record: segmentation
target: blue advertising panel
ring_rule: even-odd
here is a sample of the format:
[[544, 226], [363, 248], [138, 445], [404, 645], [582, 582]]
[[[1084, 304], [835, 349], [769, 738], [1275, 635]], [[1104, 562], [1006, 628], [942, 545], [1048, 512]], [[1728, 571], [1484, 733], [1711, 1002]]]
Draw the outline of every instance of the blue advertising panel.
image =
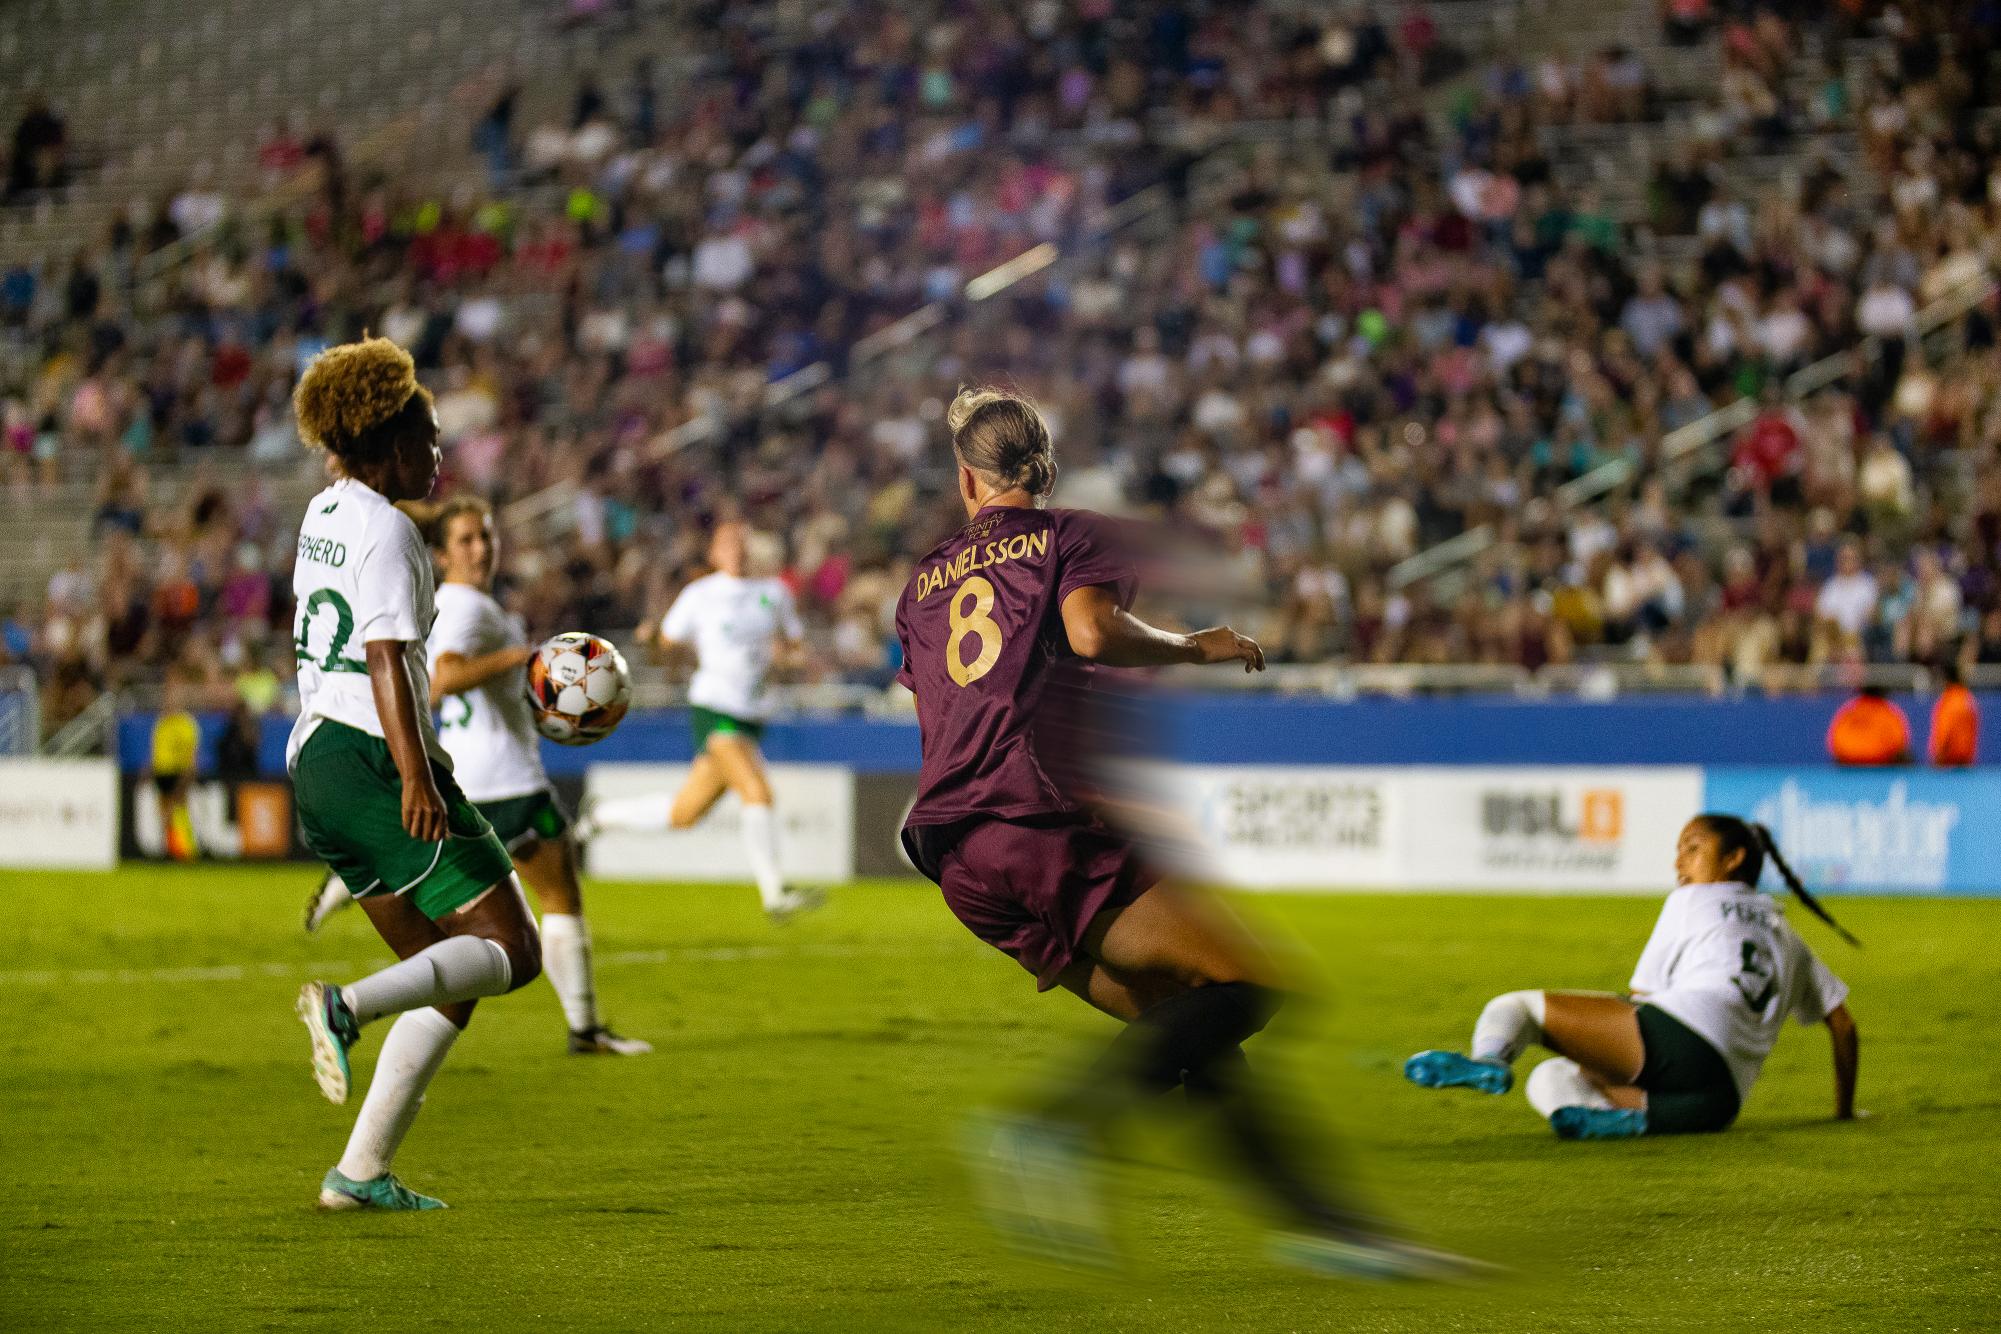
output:
[[[1943, 772], [1914, 769], [1805, 769], [1720, 767], [1706, 771], [1705, 806], [1763, 822], [1770, 827], [1782, 853], [1814, 890], [1924, 893], [2001, 894], [2001, 777], [1980, 771]], [[1768, 869], [1767, 882], [1778, 883]]]

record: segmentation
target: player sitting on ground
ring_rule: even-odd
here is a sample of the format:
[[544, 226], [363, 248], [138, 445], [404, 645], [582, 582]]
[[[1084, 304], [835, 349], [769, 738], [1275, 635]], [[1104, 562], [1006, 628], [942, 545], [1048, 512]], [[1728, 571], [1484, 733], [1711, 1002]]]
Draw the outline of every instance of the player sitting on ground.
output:
[[410, 355], [385, 338], [330, 348], [308, 367], [295, 394], [300, 436], [329, 453], [336, 480], [309, 503], [299, 537], [294, 579], [300, 712], [287, 748], [299, 822], [306, 846], [353, 887], [370, 921], [402, 961], [343, 987], [316, 981], [303, 987], [296, 1007], [311, 1036], [315, 1078], [328, 1100], [342, 1104], [349, 1094], [349, 1056], [365, 1023], [396, 1013], [346, 1151], [323, 1180], [318, 1201], [324, 1209], [434, 1209], [442, 1202], [408, 1190], [389, 1169], [433, 1078], [481, 997], [503, 994], [532, 982], [540, 969], [538, 934], [502, 842], [458, 787], [429, 717], [425, 638], [435, 615], [432, 563], [414, 523], [392, 503], [428, 495], [439, 470], [438, 426], [430, 395], [418, 385]]
[[1859, 1038], [1845, 1002], [1848, 990], [1785, 921], [1778, 905], [1755, 889], [1767, 858], [1802, 904], [1853, 944], [1780, 856], [1767, 828], [1731, 815], [1711, 813], [1698, 816], [1681, 831], [1676, 854], [1676, 881], [1632, 977], [1630, 996], [1564, 991], [1514, 991], [1491, 1000], [1477, 1020], [1470, 1057], [1448, 1051], [1422, 1051], [1406, 1062], [1405, 1077], [1426, 1088], [1465, 1086], [1500, 1095], [1513, 1087], [1512, 1063], [1532, 1041], [1560, 1054], [1533, 1069], [1524, 1088], [1529, 1101], [1563, 1139], [1588, 1139], [1719, 1131], [1731, 1125], [1790, 1014], [1801, 1023], [1825, 1023], [1833, 1043], [1837, 1119], [1853, 1118]]
[[[670, 800], [663, 792], [591, 802], [577, 823], [577, 838], [587, 841], [604, 830], [652, 831], [691, 828], [729, 790], [740, 799], [742, 840], [766, 914], [780, 922], [821, 902], [818, 893], [787, 888], [779, 870], [777, 822], [759, 741], [774, 707], [769, 678], [779, 655], [794, 656], [802, 649], [803, 629], [790, 590], [779, 579], [745, 577], [748, 533], [743, 523], [718, 523], [708, 553], [714, 571], [688, 584], [659, 623], [657, 641], [665, 652], [691, 648], [698, 663], [689, 688], [695, 754], [687, 779]], [[653, 638], [651, 625], [638, 632], [642, 640]]]
[[[543, 769], [534, 719], [524, 691], [523, 668], [537, 650], [526, 643], [521, 626], [490, 594], [499, 552], [490, 506], [475, 497], [458, 497], [418, 517], [444, 577], [436, 592], [437, 618], [430, 635], [431, 706], [439, 712], [439, 741], [452, 756], [455, 776], [506, 847], [518, 873], [540, 900], [544, 968], [566, 1016], [571, 1053], [644, 1054], [651, 1044], [617, 1035], [597, 1016], [590, 944], [569, 820]], [[311, 932], [332, 912], [353, 901], [340, 877], [330, 874], [308, 909], [306, 925]]]

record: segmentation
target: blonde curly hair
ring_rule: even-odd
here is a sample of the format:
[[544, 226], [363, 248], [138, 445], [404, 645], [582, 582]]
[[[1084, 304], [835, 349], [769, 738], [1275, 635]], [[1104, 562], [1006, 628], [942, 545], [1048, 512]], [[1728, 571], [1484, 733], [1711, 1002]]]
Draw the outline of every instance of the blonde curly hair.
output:
[[392, 451], [397, 431], [385, 430], [416, 406], [428, 412], [432, 396], [418, 382], [411, 354], [388, 338], [364, 336], [360, 341], [334, 346], [319, 354], [307, 368], [293, 395], [298, 432], [308, 446], [327, 450], [346, 466], [374, 463]]

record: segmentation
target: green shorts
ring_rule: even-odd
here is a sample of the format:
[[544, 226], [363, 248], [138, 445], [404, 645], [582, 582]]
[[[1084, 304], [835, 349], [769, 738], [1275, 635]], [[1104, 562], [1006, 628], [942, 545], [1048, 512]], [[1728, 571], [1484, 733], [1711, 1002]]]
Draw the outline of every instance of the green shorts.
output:
[[402, 823], [402, 782], [384, 740], [345, 724], [323, 720], [306, 742], [292, 771], [296, 808], [305, 846], [342, 878], [356, 897], [407, 893], [418, 910], [436, 921], [512, 875], [512, 860], [484, 816], [466, 799], [451, 773], [433, 761], [433, 777], [446, 804], [449, 837], [441, 843], [423, 843], [409, 836]]
[[1635, 1083], [1648, 1093], [1647, 1128], [1648, 1134], [1707, 1133], [1728, 1128], [1739, 1111], [1740, 1098], [1727, 1063], [1709, 1042], [1669, 1014], [1652, 1005], [1642, 1003], [1636, 1012], [1644, 1046], [1643, 1068]]
[[572, 821], [552, 789], [545, 789], [521, 796], [473, 804], [491, 825], [496, 835], [510, 854], [515, 854], [535, 842], [558, 839], [569, 830]]
[[705, 749], [710, 736], [718, 734], [743, 736], [754, 745], [758, 743], [764, 730], [763, 722], [741, 719], [697, 705], [691, 706], [690, 713], [695, 753], [699, 754]]

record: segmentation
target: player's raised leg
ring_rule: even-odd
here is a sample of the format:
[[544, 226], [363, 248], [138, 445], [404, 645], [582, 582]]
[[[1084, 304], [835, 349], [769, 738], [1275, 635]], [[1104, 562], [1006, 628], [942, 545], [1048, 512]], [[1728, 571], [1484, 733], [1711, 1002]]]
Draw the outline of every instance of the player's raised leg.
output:
[[306, 933], [313, 934], [332, 915], [356, 902], [350, 889], [339, 874], [329, 871], [309, 895], [304, 914], [303, 926]]
[[523, 985], [534, 976], [534, 926], [518, 888], [510, 879], [434, 922], [404, 897], [380, 896], [362, 900], [366, 913], [403, 962], [339, 991], [342, 997], [354, 995], [349, 1014], [410, 999], [386, 1036], [374, 1076], [343, 1155], [322, 1181], [319, 1204], [328, 1210], [375, 1209], [403, 1210], [443, 1208], [442, 1201], [410, 1190], [392, 1173], [393, 1158], [420, 1108], [427, 1087], [472, 1016], [474, 999], [452, 995], [475, 979], [439, 977], [431, 1000], [417, 999], [415, 984], [426, 967], [441, 974], [458, 963], [457, 955], [474, 957], [465, 947], [476, 944], [499, 953], [503, 976], [497, 979], [502, 991], [511, 989], [517, 973]]
[[578, 842], [589, 842], [602, 832], [658, 832], [690, 828], [729, 790], [719, 765], [705, 753], [698, 753], [681, 787], [673, 793], [653, 792], [619, 797], [597, 798], [587, 803], [572, 831]]

